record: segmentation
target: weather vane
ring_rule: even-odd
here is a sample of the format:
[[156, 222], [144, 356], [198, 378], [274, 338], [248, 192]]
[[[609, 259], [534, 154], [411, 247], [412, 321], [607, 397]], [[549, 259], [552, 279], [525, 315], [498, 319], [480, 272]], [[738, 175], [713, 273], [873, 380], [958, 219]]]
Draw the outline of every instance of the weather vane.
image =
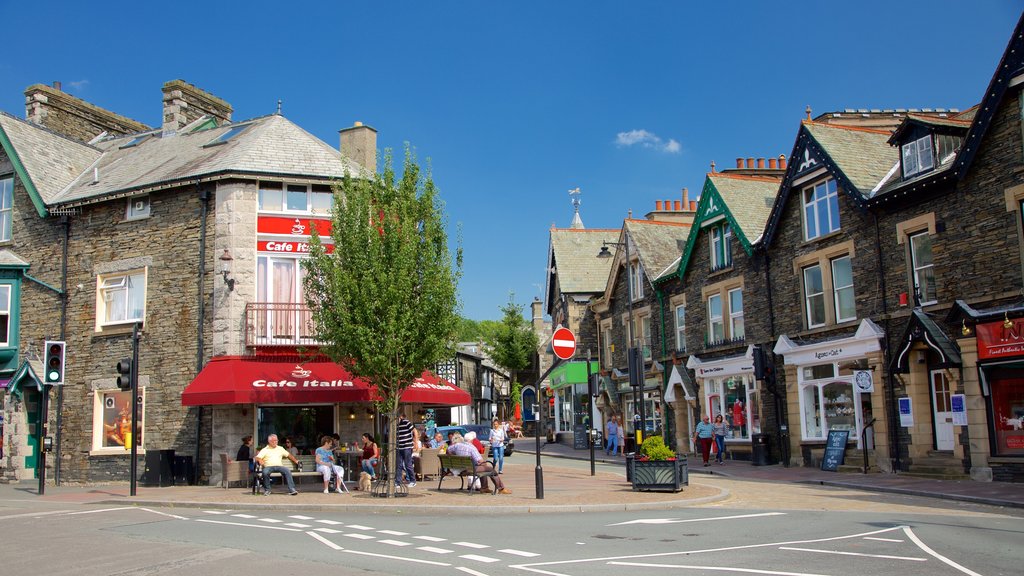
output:
[[579, 187], [569, 190], [569, 194], [571, 198], [572, 203], [576, 212], [578, 212], [581, 201], [580, 199], [581, 191]]

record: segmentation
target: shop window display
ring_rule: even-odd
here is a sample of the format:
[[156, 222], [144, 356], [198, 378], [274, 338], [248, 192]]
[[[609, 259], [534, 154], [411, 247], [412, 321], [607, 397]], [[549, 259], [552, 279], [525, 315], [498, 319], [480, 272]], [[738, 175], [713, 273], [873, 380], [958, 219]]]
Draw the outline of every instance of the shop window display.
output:
[[999, 455], [1024, 455], [1024, 378], [1006, 378], [992, 381], [992, 406], [994, 418], [995, 438], [995, 452]]
[[[133, 440], [131, 430], [131, 422], [132, 404], [130, 391], [113, 390], [97, 392], [96, 420], [97, 424], [94, 436], [94, 449], [101, 450], [106, 449], [125, 450], [130, 449]], [[144, 430], [143, 423], [144, 401], [139, 403], [138, 414], [138, 430], [137, 439], [139, 448], [144, 447]], [[144, 397], [141, 389], [139, 397]]]
[[870, 397], [855, 392], [852, 382], [852, 370], [846, 369], [840, 370], [835, 363], [801, 367], [800, 375], [800, 409], [802, 420], [802, 437], [806, 440], [824, 440], [829, 430], [850, 430], [852, 439], [856, 437], [859, 444], [859, 434], [862, 411], [870, 410]]
[[749, 440], [752, 434], [761, 433], [758, 394], [751, 375], [738, 375], [725, 378], [705, 379], [704, 384], [709, 416], [713, 419], [721, 414], [730, 427], [733, 440]]

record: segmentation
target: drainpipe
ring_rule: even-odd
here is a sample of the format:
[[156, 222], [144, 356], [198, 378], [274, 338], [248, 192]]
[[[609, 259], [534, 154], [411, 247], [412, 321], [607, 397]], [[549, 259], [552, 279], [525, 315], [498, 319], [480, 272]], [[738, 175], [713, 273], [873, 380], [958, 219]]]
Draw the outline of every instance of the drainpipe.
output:
[[[208, 219], [210, 192], [208, 188], [202, 188], [197, 184], [201, 206], [201, 224], [199, 244], [197, 280], [197, 302], [198, 306], [197, 319], [198, 328], [197, 335], [196, 374], [202, 370], [204, 361], [205, 292], [204, 288], [206, 272], [205, 271], [206, 235]], [[204, 407], [199, 405], [197, 412], [196, 433], [196, 444], [194, 460], [194, 467], [195, 480], [197, 484], [200, 472], [201, 436]]]
[[[771, 382], [771, 391], [775, 406], [775, 419], [779, 437], [780, 457], [785, 467], [789, 467], [790, 457], [788, 426], [788, 422], [782, 418], [785, 407], [783, 396], [778, 390], [778, 382], [774, 352], [771, 351], [772, 370], [770, 374]], [[767, 295], [769, 326], [770, 333], [773, 338], [776, 333], [772, 287], [770, 280], [770, 257], [767, 249], [763, 249], [763, 253], [765, 265], [765, 275], [767, 290]]]
[[888, 418], [889, 424], [890, 458], [894, 474], [901, 468], [900, 449], [897, 422], [897, 407], [894, 386], [895, 377], [891, 370], [888, 370], [889, 359], [891, 354], [889, 337], [891, 329], [887, 301], [887, 290], [885, 280], [879, 224], [877, 214], [872, 212], [874, 222], [876, 249], [882, 304], [882, 312], [884, 320], [885, 344], [883, 351], [883, 369], [888, 377], [888, 387], [889, 405]]
[[[662, 376], [661, 393], [662, 415], [664, 422], [664, 436], [669, 439], [669, 447], [676, 450], [675, 433], [674, 412], [669, 408], [664, 400], [667, 384], [669, 377], [669, 369], [663, 364]], [[667, 363], [667, 339], [664, 294], [661, 288], [656, 289], [659, 306], [661, 332], [661, 356]]]
[[[61, 303], [59, 340], [65, 341], [66, 337], [68, 299], [67, 284], [69, 253], [70, 219], [69, 215], [65, 214], [60, 217], [63, 230], [62, 262], [61, 277], [61, 290], [60, 297]], [[61, 476], [62, 432], [63, 398], [63, 392], [64, 386], [57, 386], [57, 409], [54, 472], [54, 480], [55, 486], [60, 486]]]

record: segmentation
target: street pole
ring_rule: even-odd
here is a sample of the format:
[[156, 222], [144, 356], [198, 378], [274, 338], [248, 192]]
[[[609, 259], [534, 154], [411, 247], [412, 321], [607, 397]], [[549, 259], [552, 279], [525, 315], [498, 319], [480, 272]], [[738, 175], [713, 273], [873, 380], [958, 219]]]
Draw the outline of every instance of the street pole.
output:
[[48, 399], [50, 390], [50, 386], [45, 382], [47, 379], [45, 375], [47, 369], [44, 365], [44, 383], [42, 387], [40, 411], [40, 419], [38, 424], [39, 436], [38, 457], [37, 461], [38, 467], [38, 490], [37, 492], [40, 496], [45, 494], [46, 472], [46, 439], [48, 431], [48, 415], [49, 403]]
[[538, 421], [535, 432], [536, 447], [535, 452], [536, 456], [535, 481], [536, 499], [544, 499], [543, 475], [543, 471], [541, 463], [541, 450], [540, 437], [541, 429], [544, 425], [544, 419], [543, 415], [545, 407], [544, 403], [541, 399], [541, 390], [542, 383], [554, 369], [561, 365], [562, 360], [556, 358], [552, 365], [542, 374], [535, 384], [535, 390], [537, 391], [538, 405], [537, 415]]
[[130, 481], [130, 496], [136, 496], [137, 486], [137, 450], [139, 437], [138, 430], [138, 373], [140, 329], [140, 324], [135, 322], [132, 336], [133, 350], [133, 357], [130, 376], [131, 380], [132, 407], [131, 424]]
[[590, 454], [590, 465], [591, 477], [596, 475], [594, 442], [595, 436], [594, 408], [593, 407], [595, 399], [591, 392], [591, 350], [588, 348], [586, 357], [587, 377], [587, 395], [590, 396], [588, 407], [589, 412], [588, 419], [591, 423], [588, 431]]

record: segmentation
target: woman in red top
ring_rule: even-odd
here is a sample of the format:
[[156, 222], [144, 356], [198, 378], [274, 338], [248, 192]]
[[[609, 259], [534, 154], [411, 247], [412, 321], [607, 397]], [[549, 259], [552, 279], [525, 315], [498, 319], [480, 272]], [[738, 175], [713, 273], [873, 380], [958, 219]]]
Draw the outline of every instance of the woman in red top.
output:
[[363, 471], [370, 475], [372, 481], [375, 479], [375, 472], [374, 468], [379, 460], [379, 449], [375, 442], [373, 435], [370, 433], [364, 433], [362, 436], [363, 445], [362, 449], [361, 466]]

